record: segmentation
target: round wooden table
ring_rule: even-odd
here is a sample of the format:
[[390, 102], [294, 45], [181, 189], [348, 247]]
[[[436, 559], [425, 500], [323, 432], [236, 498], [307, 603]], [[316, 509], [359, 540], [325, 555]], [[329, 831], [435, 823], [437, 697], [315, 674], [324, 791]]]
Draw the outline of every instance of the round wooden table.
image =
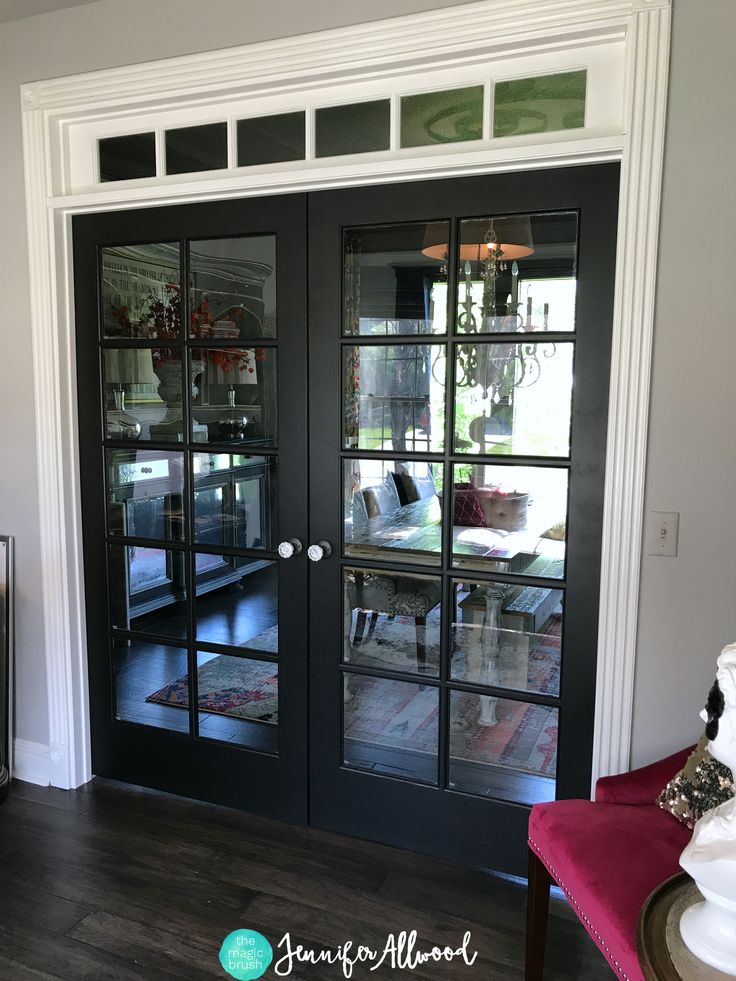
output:
[[683, 943], [679, 930], [680, 918], [685, 909], [702, 899], [695, 884], [686, 873], [682, 872], [664, 882], [654, 889], [645, 902], [640, 913], [637, 928], [637, 950], [643, 973], [646, 981], [734, 981], [733, 976], [725, 974], [707, 965], [694, 956]]

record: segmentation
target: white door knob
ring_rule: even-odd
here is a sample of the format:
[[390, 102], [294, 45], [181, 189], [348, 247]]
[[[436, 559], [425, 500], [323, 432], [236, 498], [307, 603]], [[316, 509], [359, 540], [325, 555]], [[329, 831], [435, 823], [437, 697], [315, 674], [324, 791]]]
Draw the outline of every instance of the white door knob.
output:
[[302, 549], [302, 545], [301, 540], [294, 538], [280, 542], [278, 549], [278, 553], [281, 558], [288, 559], [301, 553]]
[[307, 551], [307, 555], [310, 560], [314, 562], [320, 561], [324, 558], [328, 558], [332, 553], [331, 545], [326, 541], [323, 540], [315, 544], [310, 545]]

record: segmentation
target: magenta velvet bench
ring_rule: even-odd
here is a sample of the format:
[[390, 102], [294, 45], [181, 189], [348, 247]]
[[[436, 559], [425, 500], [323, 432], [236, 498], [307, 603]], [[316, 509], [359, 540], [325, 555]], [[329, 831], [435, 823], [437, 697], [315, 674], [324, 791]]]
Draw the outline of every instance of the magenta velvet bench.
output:
[[598, 779], [595, 800], [563, 800], [533, 806], [529, 822], [529, 876], [527, 916], [526, 981], [542, 980], [550, 886], [552, 878], [565, 893], [571, 905], [616, 974], [628, 981], [644, 981], [636, 950], [636, 930], [638, 914], [647, 896], [656, 886], [679, 871], [679, 856], [692, 833], [654, 803], [658, 794], [684, 764], [693, 746], [656, 763], [621, 775]]

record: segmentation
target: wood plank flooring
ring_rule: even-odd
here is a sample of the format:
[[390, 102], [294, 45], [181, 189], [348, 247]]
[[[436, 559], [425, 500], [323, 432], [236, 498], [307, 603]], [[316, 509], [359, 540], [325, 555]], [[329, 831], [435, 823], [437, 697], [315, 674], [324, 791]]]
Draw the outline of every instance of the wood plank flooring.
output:
[[[355, 966], [353, 981], [407, 979], [422, 981], [521, 981], [523, 974], [525, 888], [516, 882], [369, 842], [246, 815], [241, 812], [96, 779], [79, 791], [67, 792], [14, 782], [8, 801], [0, 807], [0, 979], [90, 979], [181, 979], [226, 978], [217, 957], [225, 935], [240, 926], [260, 930], [275, 946], [288, 930], [294, 944], [335, 947], [348, 940], [383, 949], [389, 931], [417, 930], [419, 947], [460, 946], [465, 930], [472, 930], [471, 948], [479, 952], [475, 964], [426, 965], [409, 972]], [[552, 901], [545, 981], [609, 981], [613, 974], [562, 898]], [[339, 965], [299, 966], [288, 976], [296, 981], [337, 981], [344, 976]], [[276, 978], [272, 965], [263, 977]]]

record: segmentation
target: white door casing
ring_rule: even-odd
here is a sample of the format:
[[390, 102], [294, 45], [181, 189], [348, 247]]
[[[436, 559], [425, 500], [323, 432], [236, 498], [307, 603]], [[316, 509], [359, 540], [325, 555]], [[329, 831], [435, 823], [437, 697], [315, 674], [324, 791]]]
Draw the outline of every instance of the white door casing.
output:
[[[318, 33], [29, 84], [21, 87], [29, 251], [38, 476], [42, 494], [39, 513], [49, 722], [48, 767], [35, 755], [28, 771], [62, 789], [79, 786], [91, 777], [77, 433], [71, 218], [75, 213], [393, 181], [621, 160], [621, 174], [601, 577], [593, 778], [627, 769], [629, 761], [659, 211], [669, 51], [670, 3], [664, 0], [483, 0], [477, 3]], [[395, 139], [398, 98], [403, 94], [483, 81], [488, 95], [494, 80], [587, 67], [589, 86], [585, 128], [523, 137], [491, 138], [489, 107], [481, 141], [400, 150]], [[393, 145], [384, 153], [315, 159], [310, 111], [320, 105], [357, 101], [380, 96], [392, 98]], [[293, 163], [237, 169], [232, 136], [236, 119], [291, 108], [307, 108], [307, 159]], [[162, 129], [227, 118], [231, 166], [226, 170], [172, 178], [163, 175]], [[149, 129], [158, 135], [158, 177], [103, 185], [96, 182], [96, 139]], [[18, 740], [16, 758], [26, 748]]]

